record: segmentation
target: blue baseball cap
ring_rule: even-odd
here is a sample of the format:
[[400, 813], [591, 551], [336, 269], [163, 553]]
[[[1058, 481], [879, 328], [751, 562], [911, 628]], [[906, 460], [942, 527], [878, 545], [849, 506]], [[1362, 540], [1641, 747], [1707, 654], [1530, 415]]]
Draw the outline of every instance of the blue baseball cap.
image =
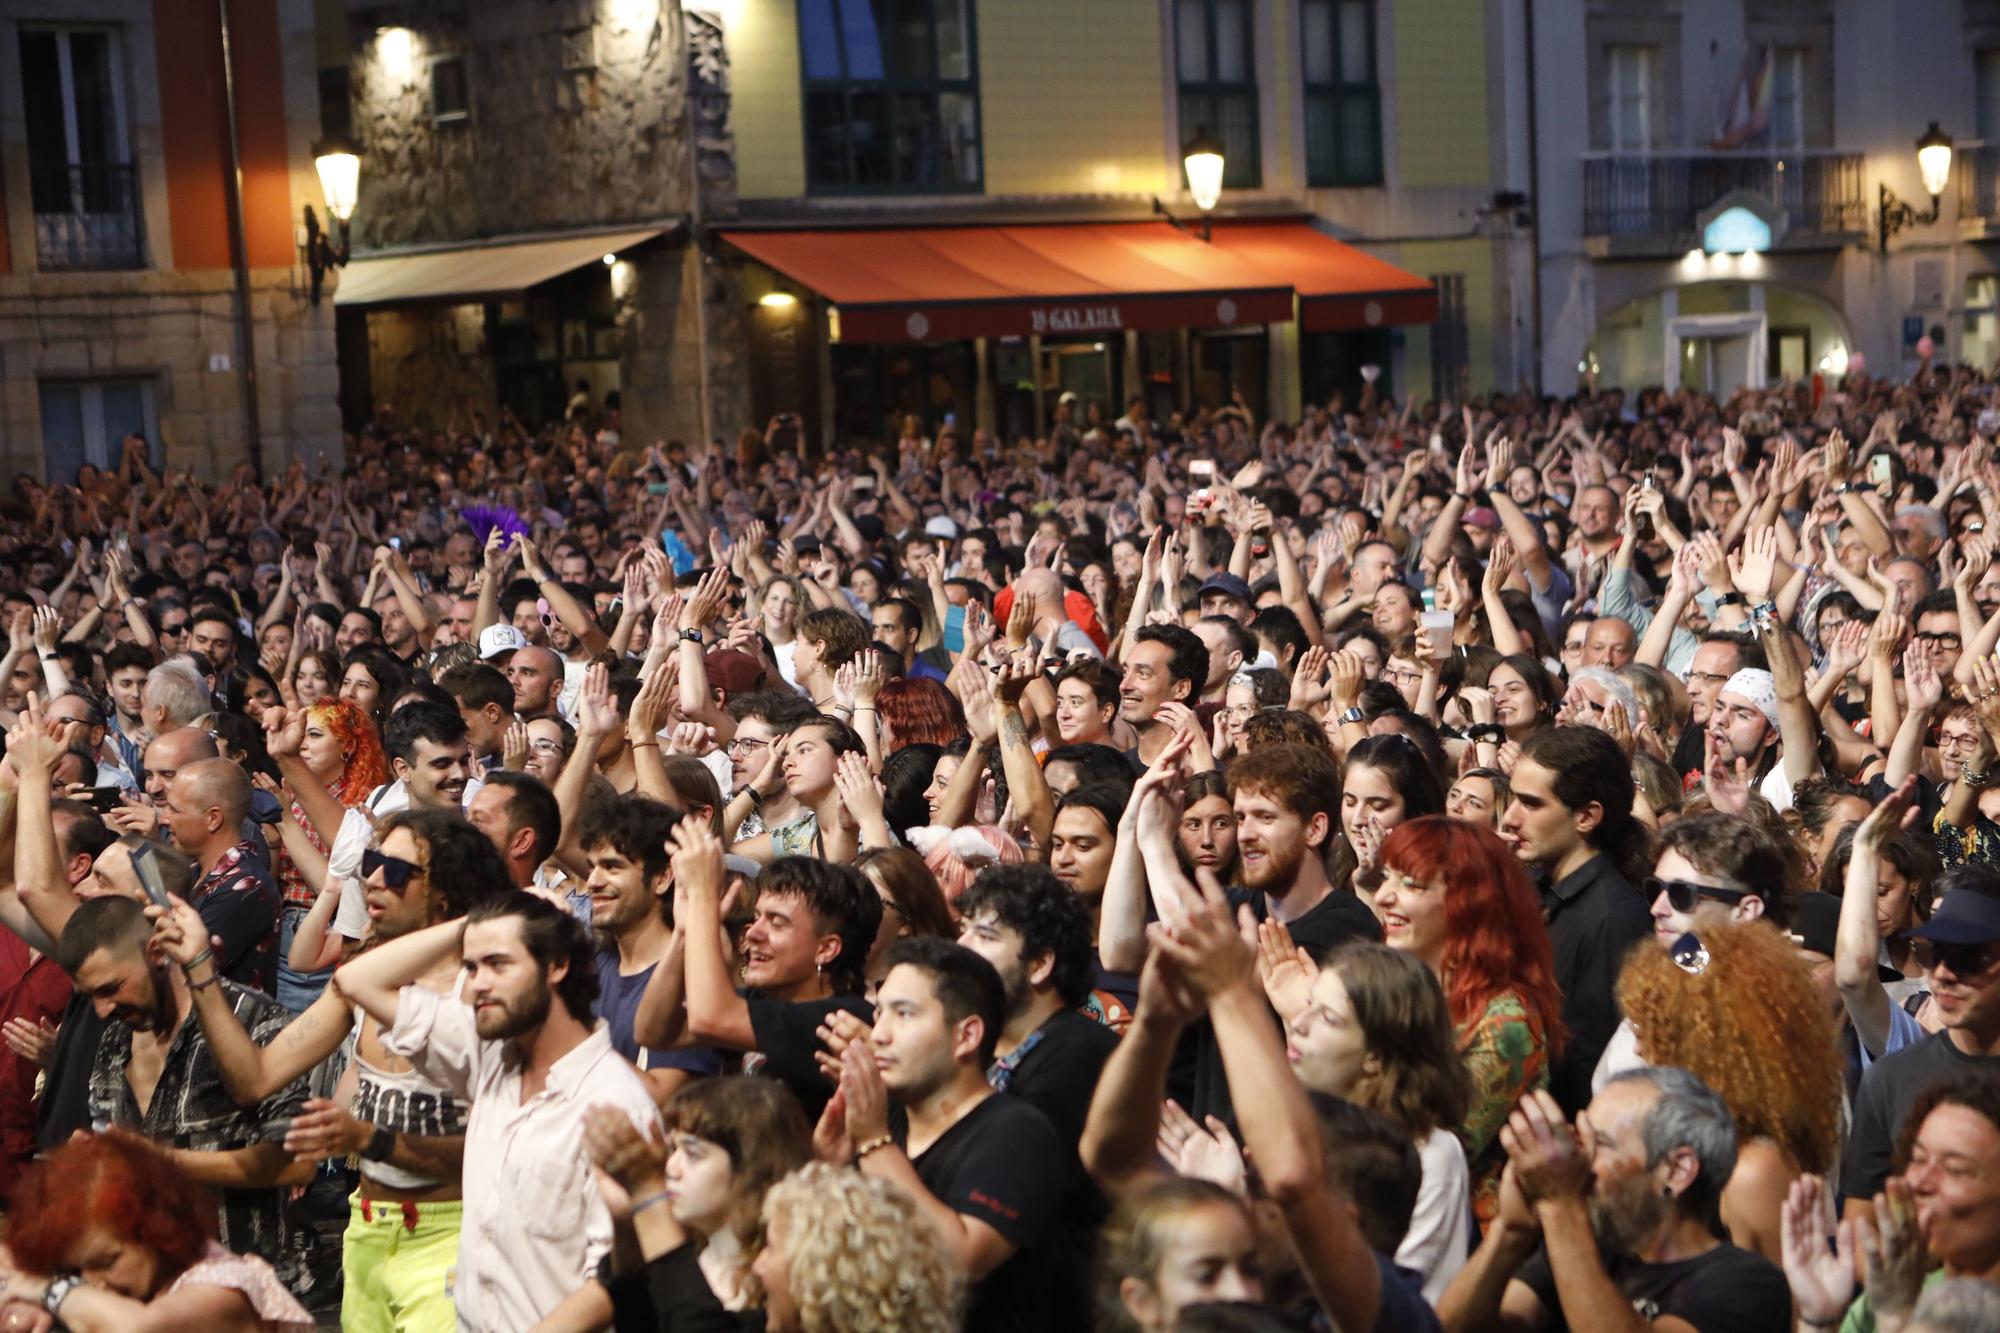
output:
[[1945, 944], [1986, 944], [2000, 939], [2000, 899], [1973, 889], [1961, 888], [1945, 894], [1927, 921], [1904, 934], [1904, 938], [1930, 940]]

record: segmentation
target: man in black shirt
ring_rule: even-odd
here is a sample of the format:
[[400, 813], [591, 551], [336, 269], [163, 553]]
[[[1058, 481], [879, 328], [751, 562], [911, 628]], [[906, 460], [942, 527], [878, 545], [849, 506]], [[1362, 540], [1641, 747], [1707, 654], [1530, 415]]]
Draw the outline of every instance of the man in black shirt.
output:
[[634, 1038], [642, 1045], [661, 1048], [701, 1043], [746, 1053], [743, 1072], [777, 1077], [797, 1095], [810, 1121], [817, 1118], [835, 1089], [814, 1058], [823, 1048], [815, 1032], [839, 1009], [872, 1020], [872, 1010], [863, 996], [863, 965], [882, 919], [881, 899], [867, 880], [854, 868], [802, 857], [779, 857], [760, 875], [753, 919], [742, 938], [744, 991], [737, 991], [722, 943], [723, 846], [705, 824], [684, 818], [674, 826], [672, 863], [681, 967], [674, 966], [674, 949], [656, 967], [634, 1021]]
[[1736, 1134], [1731, 1114], [1720, 1098], [1690, 1073], [1669, 1066], [1623, 1072], [1610, 1080], [1572, 1130], [1547, 1092], [1529, 1094], [1500, 1133], [1511, 1160], [1502, 1182], [1499, 1214], [1476, 1253], [1443, 1294], [1438, 1311], [1446, 1329], [1587, 1330], [1591, 1333], [1636, 1333], [1655, 1328], [1698, 1333], [1756, 1333], [1790, 1326], [1792, 1300], [1783, 1272], [1765, 1258], [1724, 1241], [1719, 1200], [1736, 1162]]
[[1620, 1019], [1613, 993], [1627, 949], [1653, 929], [1648, 905], [1620, 862], [1640, 850], [1644, 833], [1631, 814], [1634, 789], [1629, 762], [1609, 734], [1592, 727], [1564, 726], [1533, 733], [1524, 744], [1512, 776], [1513, 796], [1499, 829], [1521, 859], [1547, 876], [1542, 902], [1555, 954], [1555, 978], [1564, 996], [1563, 1020], [1570, 1036], [1563, 1054], [1551, 1067], [1549, 1088], [1566, 1113], [1573, 1115], [1590, 1101], [1591, 1076]]
[[999, 866], [984, 871], [955, 904], [963, 924], [960, 943], [993, 963], [1003, 983], [1007, 1010], [987, 1078], [996, 1090], [1011, 1093], [1044, 1113], [1061, 1139], [1071, 1175], [1061, 1214], [1056, 1309], [1087, 1310], [1092, 1298], [1090, 1260], [1106, 1211], [1101, 1194], [1083, 1171], [1076, 1152], [1102, 1068], [1119, 1041], [1111, 1029], [1080, 1012], [1090, 993], [1093, 967], [1090, 910], [1046, 866]]
[[2000, 1066], [2000, 875], [1989, 865], [1970, 863], [1950, 871], [1941, 887], [1946, 889], [1928, 921], [1911, 932], [1919, 961], [1926, 964], [1933, 1003], [1943, 1018], [1944, 1029], [1875, 1062], [1866, 1070], [1853, 1103], [1853, 1122], [1842, 1163], [1841, 1186], [1848, 1210], [1867, 1209], [1891, 1172], [1894, 1149], [1909, 1108], [1926, 1092], [1955, 1073]]
[[[1059, 1214], [1069, 1172], [1063, 1146], [1045, 1116], [1021, 1099], [994, 1093], [985, 1076], [1003, 1027], [1005, 1007], [1002, 979], [987, 961], [963, 946], [931, 938], [909, 938], [894, 945], [877, 999], [879, 1015], [868, 1040], [847, 1045], [838, 1093], [819, 1122], [814, 1141], [822, 1156], [856, 1160], [861, 1170], [903, 1190], [933, 1224], [969, 1285], [965, 1333], [1034, 1332], [1067, 1325], [1078, 1311], [1058, 1308], [1052, 1270], [1059, 1233], [1051, 1225]], [[908, 1114], [906, 1147], [898, 1147], [890, 1132], [891, 1099]]]

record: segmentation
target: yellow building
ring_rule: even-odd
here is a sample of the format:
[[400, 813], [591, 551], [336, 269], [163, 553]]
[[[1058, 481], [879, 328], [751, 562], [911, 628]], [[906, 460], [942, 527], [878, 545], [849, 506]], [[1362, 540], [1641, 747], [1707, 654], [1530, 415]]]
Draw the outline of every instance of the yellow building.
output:
[[[1480, 0], [716, 0], [726, 38], [738, 197], [735, 217], [710, 219], [712, 260], [737, 269], [749, 318], [751, 394], [757, 418], [797, 410], [822, 438], [877, 438], [903, 413], [985, 427], [1010, 438], [1041, 428], [1071, 392], [1076, 416], [1116, 417], [1141, 396], [1156, 415], [1236, 396], [1280, 417], [1359, 389], [1368, 374], [1401, 399], [1517, 387], [1532, 366], [1526, 202], [1506, 180], [1530, 127], [1512, 122], [1501, 93], [1518, 10]], [[1206, 215], [1190, 192], [1183, 151], [1204, 132], [1223, 150], [1222, 190]]]

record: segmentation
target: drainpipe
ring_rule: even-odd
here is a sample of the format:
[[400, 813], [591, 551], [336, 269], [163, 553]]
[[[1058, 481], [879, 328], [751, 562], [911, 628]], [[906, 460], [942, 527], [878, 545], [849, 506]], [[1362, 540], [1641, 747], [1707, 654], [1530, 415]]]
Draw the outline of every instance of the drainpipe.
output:
[[245, 443], [255, 474], [261, 482], [264, 475], [256, 377], [254, 337], [243, 203], [243, 181], [233, 62], [230, 0], [218, 0], [230, 171], [225, 179], [236, 310], [237, 374]]
[[[683, 101], [683, 125], [687, 143], [688, 178], [690, 184], [688, 244], [694, 268], [699, 379], [698, 404], [704, 448], [716, 441], [712, 421], [710, 324], [707, 308], [707, 273], [709, 237], [706, 231], [697, 119], [695, 109], [699, 95], [690, 24], [706, 22], [701, 15], [680, 10]], [[719, 17], [714, 22], [718, 44], [727, 39]]]
[[1534, 5], [1534, 0], [1523, 0], [1524, 40], [1526, 61], [1529, 194], [1531, 213], [1530, 245], [1532, 320], [1532, 383], [1538, 398], [1543, 390], [1543, 319], [1542, 262], [1540, 252], [1540, 227], [1546, 202], [1540, 191]]

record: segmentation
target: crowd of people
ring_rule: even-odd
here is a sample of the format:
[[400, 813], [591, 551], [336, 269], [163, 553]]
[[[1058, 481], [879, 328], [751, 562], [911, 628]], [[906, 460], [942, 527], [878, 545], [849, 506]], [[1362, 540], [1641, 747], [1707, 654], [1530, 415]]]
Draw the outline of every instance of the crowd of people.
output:
[[[1687, 390], [1420, 404], [1363, 396], [1262, 423], [1238, 406], [1159, 419], [1061, 403], [1044, 437], [1010, 442], [908, 419], [889, 443], [818, 450], [784, 418], [729, 445], [627, 444], [616, 417], [432, 432], [385, 417], [351, 438], [340, 470], [211, 481], [151, 467], [146, 442], [60, 486], [17, 477], [0, 526], [0, 1038], [0, 1331], [309, 1328], [317, 1310], [351, 1330], [1107, 1330], [1929, 1330], [2000, 1328], [2000, 386], [1928, 363], [1906, 382], [1790, 383], [1717, 402]], [[314, 1254], [313, 1199], [344, 1210], [338, 1257]]]

